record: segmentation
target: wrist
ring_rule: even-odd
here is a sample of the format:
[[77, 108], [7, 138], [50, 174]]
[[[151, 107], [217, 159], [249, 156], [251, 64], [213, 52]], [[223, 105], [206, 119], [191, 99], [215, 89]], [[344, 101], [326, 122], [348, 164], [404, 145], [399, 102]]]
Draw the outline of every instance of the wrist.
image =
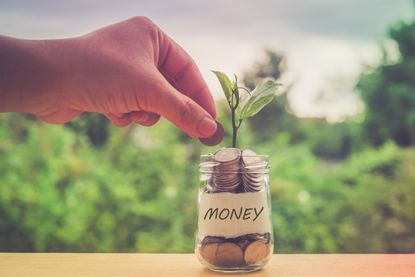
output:
[[0, 59], [2, 62], [0, 66], [0, 112], [21, 112], [37, 114], [42, 111], [45, 101], [50, 105], [60, 97], [56, 95], [58, 85], [64, 75], [62, 69], [63, 65], [58, 62], [58, 54], [54, 53], [57, 49], [52, 45], [59, 40], [27, 40], [4, 37], [0, 37]]

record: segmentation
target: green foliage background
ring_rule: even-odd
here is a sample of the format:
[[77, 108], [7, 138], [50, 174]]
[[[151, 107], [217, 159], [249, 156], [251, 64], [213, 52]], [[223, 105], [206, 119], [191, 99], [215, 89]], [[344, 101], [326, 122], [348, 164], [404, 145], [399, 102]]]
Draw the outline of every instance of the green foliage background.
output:
[[[163, 121], [151, 128], [132, 126], [122, 129], [109, 126], [107, 121], [98, 115], [87, 114], [69, 124], [62, 126], [47, 125], [25, 115], [0, 113], [0, 251], [153, 252], [193, 252], [197, 214], [198, 170], [199, 155], [230, 144], [231, 133], [227, 133], [225, 142], [215, 148], [208, 148], [187, 137], [167, 122]], [[270, 185], [272, 197], [272, 217], [276, 246], [275, 251], [279, 253], [318, 252], [415, 252], [415, 165], [413, 100], [415, 93], [414, 70], [407, 74], [415, 60], [415, 25], [409, 23], [397, 25], [392, 32], [402, 52], [400, 60], [393, 64], [384, 63], [362, 75], [358, 88], [366, 107], [364, 122], [351, 119], [341, 123], [330, 124], [321, 119], [299, 119], [290, 111], [286, 95], [279, 97], [268, 107], [240, 130], [239, 145], [270, 156]], [[255, 78], [280, 77], [282, 57], [269, 51], [268, 67], [257, 65], [245, 75], [245, 83], [248, 88]], [[218, 103], [220, 120], [227, 131], [231, 132], [229, 116], [222, 107], [224, 103]]]

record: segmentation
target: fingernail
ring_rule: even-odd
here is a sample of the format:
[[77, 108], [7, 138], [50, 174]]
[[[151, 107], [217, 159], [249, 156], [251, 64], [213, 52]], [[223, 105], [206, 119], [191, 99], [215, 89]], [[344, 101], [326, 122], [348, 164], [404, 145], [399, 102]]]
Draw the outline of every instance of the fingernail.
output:
[[214, 134], [217, 128], [217, 125], [215, 121], [209, 117], [205, 116], [199, 125], [198, 130], [203, 136], [204, 137], [208, 137]]

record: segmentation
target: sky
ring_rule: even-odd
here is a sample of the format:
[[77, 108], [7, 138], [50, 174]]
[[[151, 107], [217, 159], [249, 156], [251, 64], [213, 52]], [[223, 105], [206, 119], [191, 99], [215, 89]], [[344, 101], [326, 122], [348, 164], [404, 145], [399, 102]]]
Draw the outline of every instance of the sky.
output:
[[332, 121], [340, 120], [347, 116], [357, 114], [363, 108], [354, 90], [354, 86], [360, 73], [369, 65], [376, 65], [381, 56], [380, 43], [385, 43], [390, 51], [395, 51], [393, 43], [384, 39], [389, 27], [400, 20], [409, 20], [414, 18], [414, 0], [257, 0], [253, 1], [219, 0], [202, 1], [190, 0], [153, 0], [149, 1], [137, 0], [73, 0], [69, 1], [53, 0], [0, 0], [0, 34], [17, 37], [33, 39], [59, 38], [82, 35], [100, 27], [138, 15], [143, 15], [150, 18], [185, 49], [197, 63], [215, 98], [220, 99], [222, 95], [219, 84], [210, 70], [219, 70], [231, 75], [235, 73], [240, 75], [254, 64], [264, 58], [264, 48], [279, 52], [285, 56], [287, 69], [281, 82], [290, 86], [289, 98], [291, 106], [297, 115], [306, 117], [323, 116]]

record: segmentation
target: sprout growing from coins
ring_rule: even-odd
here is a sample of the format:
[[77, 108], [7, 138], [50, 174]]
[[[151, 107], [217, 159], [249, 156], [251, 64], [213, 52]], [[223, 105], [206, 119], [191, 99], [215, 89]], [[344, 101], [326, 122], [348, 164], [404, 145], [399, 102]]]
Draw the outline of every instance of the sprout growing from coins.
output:
[[[272, 101], [278, 88], [278, 87], [282, 85], [272, 80], [267, 80], [258, 85], [255, 89], [251, 91], [244, 87], [238, 86], [238, 79], [235, 74], [233, 82], [227, 75], [219, 71], [212, 71], [216, 76], [220, 83], [226, 99], [231, 111], [232, 131], [232, 147], [237, 148], [237, 137], [238, 131], [243, 121], [244, 120], [255, 115]], [[201, 142], [207, 145], [212, 146], [218, 144], [223, 137], [224, 129], [218, 122], [218, 127], [216, 133], [210, 138], [201, 139]]]

